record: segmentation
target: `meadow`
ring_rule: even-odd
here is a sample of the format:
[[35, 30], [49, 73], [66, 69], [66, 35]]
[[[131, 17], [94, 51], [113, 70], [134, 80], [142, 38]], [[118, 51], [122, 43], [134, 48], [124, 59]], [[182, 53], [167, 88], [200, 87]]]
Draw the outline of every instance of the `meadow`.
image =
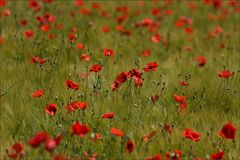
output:
[[53, 160], [113, 160], [117, 159], [154, 160], [240, 160], [240, 26], [240, 2], [236, 0], [173, 0], [129, 1], [37, 0], [0, 0], [0, 44], [1, 66], [0, 103], [0, 159]]

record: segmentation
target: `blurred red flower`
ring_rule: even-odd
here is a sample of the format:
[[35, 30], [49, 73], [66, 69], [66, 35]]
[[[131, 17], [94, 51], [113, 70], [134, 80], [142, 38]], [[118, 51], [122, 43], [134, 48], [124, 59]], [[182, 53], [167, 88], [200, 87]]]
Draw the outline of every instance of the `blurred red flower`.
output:
[[43, 63], [47, 62], [47, 59], [42, 58], [38, 56], [32, 56], [31, 61], [34, 63], [45, 64]]
[[33, 31], [29, 29], [28, 29], [24, 31], [24, 36], [27, 38], [32, 38], [33, 36]]
[[128, 140], [125, 147], [127, 153], [130, 153], [134, 150], [135, 146], [134, 142], [132, 140]]
[[69, 33], [69, 38], [70, 42], [73, 42], [71, 43], [75, 42], [77, 37], [76, 36], [74, 33]]
[[68, 112], [72, 112], [77, 110], [78, 109], [85, 110], [83, 109], [87, 108], [88, 104], [87, 102], [73, 102], [69, 104], [64, 108], [66, 108]]
[[73, 134], [75, 134], [82, 138], [82, 136], [83, 138], [85, 134], [86, 135], [90, 130], [90, 128], [86, 125], [78, 123], [80, 122], [76, 122], [72, 124], [71, 129], [70, 128], [71, 134], [75, 135]]
[[113, 91], [117, 90], [122, 84], [122, 83], [126, 82], [128, 78], [128, 74], [124, 71], [122, 71], [118, 76], [117, 74], [116, 80], [115, 78], [113, 85], [112, 83], [112, 87], [111, 85]]
[[197, 55], [196, 60], [198, 63], [199, 67], [203, 67], [206, 63], [206, 58], [202, 56], [198, 56]]
[[6, 153], [7, 151], [7, 155], [9, 158], [16, 159], [21, 159], [21, 156], [22, 158], [25, 154], [24, 146], [20, 143], [15, 143], [11, 148], [9, 151], [7, 148]]
[[43, 94], [44, 96], [44, 90], [42, 89], [38, 90], [37, 90], [32, 93], [32, 96], [36, 98], [41, 97]]
[[141, 56], [146, 57], [150, 56], [151, 55], [151, 51], [148, 49], [144, 49], [146, 50], [141, 51]]
[[36, 148], [39, 146], [48, 139], [48, 133], [43, 131], [41, 132], [39, 132], [32, 137], [28, 142], [28, 143], [31, 147]]
[[81, 59], [88, 62], [89, 60], [90, 62], [90, 56], [87, 54], [83, 53], [82, 55], [81, 53], [80, 59]]
[[185, 103], [186, 99], [186, 96], [179, 96], [175, 94], [173, 96], [175, 100], [179, 105], [180, 108], [179, 109], [180, 112], [181, 110], [186, 108], [186, 101]]
[[110, 132], [113, 136], [114, 135], [118, 137], [122, 137], [124, 134], [122, 131], [113, 127], [110, 128]]
[[92, 66], [90, 70], [90, 72], [96, 72], [94, 73], [99, 72], [102, 70], [102, 65], [98, 64], [96, 64]]
[[160, 34], [157, 33], [151, 37], [151, 41], [154, 43], [158, 43], [159, 42], [161, 38]]
[[147, 64], [147, 66], [143, 68], [144, 73], [145, 72], [156, 71], [156, 70], [159, 65], [158, 66], [157, 62], [151, 62]]
[[114, 117], [114, 113], [113, 112], [109, 112], [102, 115], [103, 120], [104, 119], [112, 119]]
[[191, 129], [188, 128], [186, 129], [182, 132], [183, 137], [184, 137], [191, 140], [196, 142], [200, 140], [201, 134], [199, 134], [199, 133], [194, 131]]
[[114, 56], [114, 51], [111, 49], [103, 49], [103, 52], [104, 56]]
[[54, 150], [60, 143], [62, 139], [62, 136], [59, 135], [53, 139], [49, 138], [45, 141], [45, 150], [49, 151], [50, 152]]
[[159, 97], [159, 95], [154, 95], [156, 96], [151, 96], [150, 98], [153, 103], [158, 101]]
[[55, 115], [58, 109], [57, 105], [55, 104], [50, 104], [45, 107], [45, 112], [50, 115], [53, 116]]
[[230, 123], [226, 123], [228, 124], [225, 124], [219, 134], [220, 134], [220, 136], [226, 139], [234, 139], [235, 137], [235, 135], [237, 128]]
[[211, 160], [222, 160], [224, 157], [224, 151], [222, 151], [215, 153], [211, 154]]
[[76, 49], [77, 48], [81, 50], [84, 49], [84, 44], [82, 43], [77, 43], [76, 45]]
[[182, 81], [178, 83], [182, 86], [188, 86], [190, 84], [186, 81]]
[[66, 85], [68, 89], [70, 88], [76, 90], [78, 90], [79, 89], [79, 85], [76, 83], [75, 83], [71, 80], [66, 80]]
[[43, 24], [44, 25], [41, 25], [40, 29], [42, 30], [40, 31], [47, 32], [52, 28], [47, 24]]
[[224, 78], [228, 78], [234, 75], [234, 72], [231, 73], [229, 70], [225, 70], [221, 71], [218, 75], [220, 76], [218, 77]]

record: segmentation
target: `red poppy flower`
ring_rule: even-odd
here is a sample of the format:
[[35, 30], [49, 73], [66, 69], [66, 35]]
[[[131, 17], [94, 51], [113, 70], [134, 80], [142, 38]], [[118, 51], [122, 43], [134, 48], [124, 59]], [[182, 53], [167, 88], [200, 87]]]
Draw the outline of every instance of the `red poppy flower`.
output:
[[32, 96], [36, 98], [41, 97], [43, 94], [44, 96], [44, 90], [42, 89], [38, 90], [37, 90], [32, 93]]
[[45, 64], [43, 63], [47, 62], [47, 59], [42, 58], [37, 56], [32, 56], [31, 61], [34, 63]]
[[84, 44], [82, 43], [77, 43], [76, 47], [81, 50], [84, 49]]
[[25, 37], [28, 38], [32, 38], [33, 36], [33, 31], [29, 29], [27, 30], [25, 30], [24, 33]]
[[54, 150], [60, 143], [62, 139], [62, 136], [58, 135], [60, 136], [55, 137], [57, 138], [51, 139], [50, 138], [45, 141], [45, 150], [46, 150], [50, 152]]
[[70, 132], [71, 130], [71, 134], [75, 135], [73, 134], [75, 134], [82, 138], [83, 137], [88, 133], [89, 133], [90, 129], [87, 125], [81, 124], [78, 122], [76, 122], [72, 124]]
[[225, 44], [223, 43], [221, 43], [219, 47], [222, 49], [225, 48]]
[[114, 117], [114, 113], [113, 112], [109, 112], [102, 115], [103, 120], [104, 119], [112, 119]]
[[4, 44], [5, 42], [5, 38], [0, 36], [0, 45]]
[[48, 139], [48, 134], [45, 132], [39, 132], [31, 138], [28, 142], [28, 143], [31, 147], [35, 148], [39, 146]]
[[90, 72], [98, 72], [102, 70], [102, 65], [98, 64], [96, 64], [92, 66], [90, 70]]
[[153, 8], [151, 11], [152, 15], [156, 16], [160, 14], [161, 12], [159, 8]]
[[188, 128], [186, 129], [182, 132], [183, 137], [184, 137], [193, 141], [197, 141], [196, 142], [200, 140], [201, 134], [199, 134], [199, 133], [192, 130]]
[[21, 159], [21, 156], [22, 158], [25, 154], [24, 146], [20, 143], [15, 143], [11, 148], [9, 151], [7, 148], [6, 153], [7, 151], [7, 156], [10, 158], [17, 159]]
[[146, 49], [141, 52], [141, 56], [145, 57], [149, 57], [151, 55], [151, 51], [147, 49]]
[[50, 104], [45, 107], [45, 112], [50, 115], [53, 116], [55, 115], [58, 109], [57, 105], [55, 104]]
[[68, 89], [70, 88], [76, 90], [80, 89], [79, 88], [79, 86], [76, 82], [75, 84], [74, 82], [70, 80], [66, 80], [66, 85]]
[[164, 13], [165, 15], [169, 15], [173, 14], [173, 11], [171, 10], [165, 10]]
[[211, 160], [222, 160], [224, 157], [224, 151], [220, 151], [222, 152], [219, 152], [211, 154]]
[[231, 73], [229, 70], [225, 70], [221, 71], [218, 75], [220, 76], [218, 77], [224, 78], [228, 78], [234, 75], [234, 72]]
[[80, 59], [81, 59], [88, 62], [89, 60], [90, 62], [90, 56], [87, 54], [83, 53], [82, 55], [81, 53]]
[[142, 140], [146, 142], [147, 142], [155, 135], [157, 131], [155, 130], [151, 131], [151, 132], [146, 134], [146, 135], [143, 136]]
[[94, 9], [99, 9], [103, 6], [99, 3], [95, 3], [97, 2], [93, 3], [92, 3], [91, 7]]
[[11, 14], [11, 10], [10, 9], [6, 9], [5, 11], [4, 9], [4, 15], [6, 16], [10, 16]]
[[217, 26], [214, 31], [214, 33], [218, 34], [223, 32], [223, 29], [219, 26]]
[[134, 77], [138, 78], [142, 78], [142, 73], [136, 68], [133, 69], [128, 72], [128, 78], [133, 77], [134, 79]]
[[173, 96], [176, 102], [178, 102], [180, 108], [179, 111], [181, 111], [181, 110], [186, 108], [186, 101], [185, 103], [186, 99], [186, 96], [179, 96], [175, 94]]
[[85, 8], [81, 8], [80, 10], [80, 14], [85, 15], [90, 15], [91, 13], [91, 11], [89, 9]]
[[149, 62], [145, 68], [143, 68], [144, 73], [145, 72], [156, 71], [156, 70], [158, 66], [157, 62], [150, 62], [150, 64]]
[[74, 3], [75, 6], [80, 6], [84, 5], [84, 0], [75, 0]]
[[103, 52], [104, 56], [114, 56], [114, 51], [111, 49], [103, 49]]
[[236, 130], [237, 130], [235, 126], [234, 126], [230, 123], [226, 123], [228, 124], [224, 125], [222, 129], [219, 134], [220, 134], [221, 137], [228, 139], [234, 139], [235, 137]]
[[182, 86], [188, 86], [190, 84], [186, 81], [182, 81], [178, 83]]
[[114, 82], [111, 87], [112, 87], [113, 92], [114, 91], [118, 89], [122, 84], [122, 83], [126, 82], [128, 78], [128, 74], [124, 71], [123, 71], [118, 75], [117, 76]]
[[59, 23], [57, 24], [56, 25], [56, 29], [60, 30], [61, 29], [63, 28], [63, 24]]
[[6, 0], [0, 0], [0, 7], [4, 7], [6, 4]]
[[156, 33], [156, 34], [151, 37], [151, 41], [154, 43], [158, 43], [160, 41], [161, 37], [160, 35]]
[[141, 25], [147, 27], [152, 25], [153, 21], [153, 20], [149, 18], [146, 18], [141, 21]]
[[74, 33], [69, 33], [69, 38], [70, 42], [73, 42], [71, 43], [75, 42], [77, 37], [76, 36]]
[[159, 97], [158, 95], [154, 95], [156, 96], [151, 96], [150, 98], [152, 102], [154, 102], [158, 101]]
[[149, 158], [145, 158], [144, 160], [161, 160], [161, 154], [158, 154], [154, 156]]
[[39, 1], [33, 0], [29, 0], [28, 6], [31, 8], [32, 8], [36, 9], [40, 7], [39, 3], [37, 2]]
[[186, 96], [179, 96], [175, 94], [173, 96], [176, 102], [180, 103], [184, 103], [186, 99]]
[[110, 28], [107, 26], [105, 26], [101, 28], [102, 32], [106, 33], [110, 32]]
[[175, 24], [175, 26], [179, 28], [183, 27], [184, 23], [181, 21], [177, 21]]
[[66, 108], [68, 112], [72, 112], [77, 110], [78, 109], [85, 110], [83, 109], [87, 108], [88, 104], [87, 102], [73, 102], [69, 104], [64, 108]]
[[193, 33], [193, 29], [189, 27], [186, 27], [185, 30], [186, 33], [191, 34]]
[[48, 34], [48, 38], [51, 39], [55, 39], [57, 36], [54, 34], [50, 34], [52, 33]]
[[44, 32], [48, 32], [51, 28], [49, 25], [45, 24], [41, 26], [40, 29]]
[[179, 150], [174, 150], [165, 154], [165, 159], [168, 160], [181, 160], [182, 158], [182, 152]]
[[206, 58], [202, 56], [198, 56], [197, 55], [196, 60], [199, 64], [198, 63], [199, 67], [203, 67], [206, 63]]
[[125, 147], [127, 153], [130, 153], [134, 150], [135, 146], [134, 142], [130, 140], [128, 140]]
[[118, 137], [122, 137], [124, 134], [122, 131], [113, 127], [111, 127], [110, 130], [111, 134], [117, 136]]

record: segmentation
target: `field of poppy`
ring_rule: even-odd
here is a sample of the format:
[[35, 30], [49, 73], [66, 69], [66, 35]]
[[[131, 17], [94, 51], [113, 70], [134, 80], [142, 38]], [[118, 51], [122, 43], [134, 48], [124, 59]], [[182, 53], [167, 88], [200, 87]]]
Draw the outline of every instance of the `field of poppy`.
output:
[[0, 53], [1, 57], [0, 114], [1, 125], [0, 132], [0, 159], [26, 159], [33, 160], [38, 159], [67, 160], [124, 159], [165, 160], [240, 160], [240, 31], [240, 2], [236, 0], [152, 0], [146, 1], [136, 0], [132, 1], [34, 0], [17, 1], [5, 0], [0, 0]]

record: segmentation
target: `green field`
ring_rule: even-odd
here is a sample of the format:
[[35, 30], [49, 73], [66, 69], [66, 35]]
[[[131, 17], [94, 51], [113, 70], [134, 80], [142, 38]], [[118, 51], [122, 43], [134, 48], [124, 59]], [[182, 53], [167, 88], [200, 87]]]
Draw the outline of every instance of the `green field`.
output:
[[[67, 159], [100, 159], [104, 160], [139, 159], [154, 158], [157, 154], [156, 160], [163, 159], [175, 160], [180, 159], [214, 159], [213, 153], [224, 152], [224, 156], [217, 159], [236, 160], [240, 159], [240, 1], [203, 0], [183, 1], [178, 0], [140, 1], [77, 1], [50, 0], [8, 1], [0, 0], [0, 52], [1, 58], [0, 113], [1, 124], [0, 139], [0, 159], [10, 159], [12, 153], [14, 158], [27, 160], [38, 159]], [[37, 147], [32, 147], [31, 138], [38, 133], [44, 131], [49, 135], [38, 142]], [[225, 134], [235, 135], [230, 138], [219, 133], [228, 122], [232, 125], [236, 132], [226, 131]], [[78, 123], [88, 126], [83, 130], [73, 130], [72, 125]], [[48, 114], [45, 108], [50, 104], [55, 104], [57, 109]], [[17, 152], [11, 147], [16, 143], [21, 143], [24, 148]], [[32, 93], [40, 89], [44, 91], [43, 96], [33, 97]], [[66, 80], [70, 80], [79, 85], [78, 89], [70, 85], [66, 86]], [[102, 118], [103, 114], [112, 112], [114, 117]], [[92, 66], [98, 63], [101, 67], [94, 73]], [[109, 128], [114, 128], [122, 131], [122, 133], [112, 133]], [[60, 134], [61, 140], [58, 145], [54, 138]], [[193, 131], [187, 135], [183, 133], [188, 127]], [[74, 106], [72, 102], [86, 102], [87, 106], [82, 107], [83, 103], [79, 103]], [[183, 155], [173, 154], [174, 150], [180, 150]], [[105, 48], [113, 51], [113, 55], [109, 52], [104, 52]], [[82, 54], [90, 56], [89, 60], [83, 58]], [[152, 62], [156, 62], [157, 66], [146, 65]], [[52, 149], [47, 149], [47, 145], [51, 146], [50, 139], [53, 144]], [[112, 84], [120, 88], [112, 90]], [[121, 73], [125, 73], [123, 77], [116, 77]], [[128, 72], [134, 69], [138, 72]]]

